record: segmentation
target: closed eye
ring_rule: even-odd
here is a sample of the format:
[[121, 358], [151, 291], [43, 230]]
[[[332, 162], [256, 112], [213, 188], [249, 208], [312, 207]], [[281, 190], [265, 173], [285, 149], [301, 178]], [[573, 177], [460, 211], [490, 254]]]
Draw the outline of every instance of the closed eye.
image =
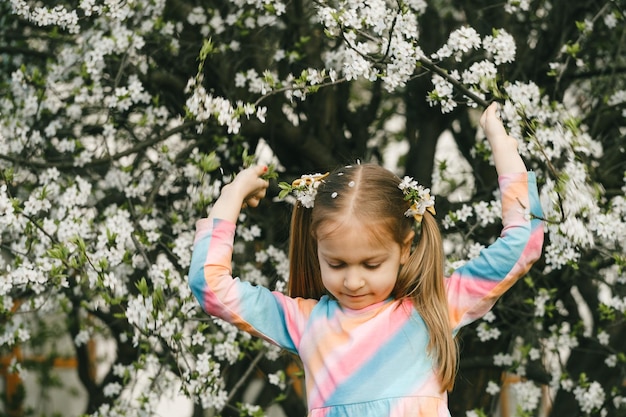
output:
[[374, 264], [369, 264], [367, 263], [363, 266], [367, 269], [373, 270], [378, 268], [382, 264], [378, 263]]
[[345, 263], [335, 263], [327, 262], [328, 266], [332, 269], [340, 269], [345, 266]]

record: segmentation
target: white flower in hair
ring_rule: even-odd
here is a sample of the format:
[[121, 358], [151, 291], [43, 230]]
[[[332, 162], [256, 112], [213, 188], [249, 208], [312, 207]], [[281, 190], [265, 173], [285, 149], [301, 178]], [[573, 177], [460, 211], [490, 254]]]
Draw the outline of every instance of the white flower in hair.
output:
[[306, 208], [314, 208], [314, 203], [318, 188], [323, 179], [327, 177], [330, 173], [321, 174], [317, 174], [306, 174], [301, 176], [301, 178], [294, 180], [291, 184], [284, 182], [278, 183], [281, 190], [278, 197], [283, 199], [288, 193], [293, 193], [296, 199]]
[[421, 223], [424, 213], [428, 210], [432, 215], [436, 214], [434, 206], [434, 197], [430, 195], [430, 189], [424, 187], [411, 177], [405, 176], [397, 187], [403, 192], [405, 201], [409, 201], [411, 204], [410, 208], [404, 213], [406, 217], [414, 217], [417, 222]]
[[319, 183], [313, 183], [308, 185], [303, 189], [295, 189], [294, 192], [296, 199], [299, 200], [303, 207], [308, 208], [312, 208], [314, 205], [315, 196], [316, 196]]

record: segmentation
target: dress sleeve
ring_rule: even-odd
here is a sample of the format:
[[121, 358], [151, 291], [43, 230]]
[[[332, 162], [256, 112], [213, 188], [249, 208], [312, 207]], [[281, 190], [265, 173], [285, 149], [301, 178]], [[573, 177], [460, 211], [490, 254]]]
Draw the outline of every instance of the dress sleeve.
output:
[[235, 227], [233, 223], [219, 219], [210, 220], [202, 219], [197, 222], [190, 269], [188, 279], [191, 290], [205, 312], [224, 320], [253, 335], [261, 337], [276, 345], [295, 353], [299, 344], [301, 334], [308, 316], [316, 301], [297, 298], [290, 298], [281, 293], [259, 286], [255, 286], [232, 277], [232, 256]]
[[500, 237], [492, 244], [480, 252], [479, 256], [456, 270], [446, 281], [446, 285], [451, 324], [455, 332], [462, 327], [483, 316], [491, 309], [499, 297], [506, 291], [520, 278], [526, 274], [533, 264], [541, 255], [544, 235], [541, 209], [534, 172], [502, 175], [498, 178], [502, 202], [502, 217], [503, 227]]

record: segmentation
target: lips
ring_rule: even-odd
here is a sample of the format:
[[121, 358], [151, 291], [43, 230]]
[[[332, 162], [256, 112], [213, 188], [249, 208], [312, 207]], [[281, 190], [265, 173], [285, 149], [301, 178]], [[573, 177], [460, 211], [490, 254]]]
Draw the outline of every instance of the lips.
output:
[[358, 305], [362, 304], [367, 298], [367, 294], [344, 294], [344, 302], [347, 304], [355, 306]]
[[351, 299], [358, 299], [362, 298], [366, 296], [366, 294], [345, 294], [344, 292], [344, 296], [345, 296]]

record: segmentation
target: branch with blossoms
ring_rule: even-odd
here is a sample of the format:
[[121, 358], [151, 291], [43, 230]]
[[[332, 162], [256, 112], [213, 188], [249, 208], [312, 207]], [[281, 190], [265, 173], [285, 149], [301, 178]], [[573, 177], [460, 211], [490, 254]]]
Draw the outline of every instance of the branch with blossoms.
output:
[[419, 61], [420, 65], [429, 71], [440, 76], [450, 83], [455, 87], [465, 96], [472, 100], [480, 106], [484, 108], [488, 107], [490, 103], [470, 90], [467, 86], [452, 76], [444, 69], [435, 64], [434, 62], [429, 59], [425, 57], [421, 57]]
[[[121, 159], [127, 156], [133, 155], [162, 142], [173, 136], [186, 131], [191, 127], [198, 126], [198, 121], [190, 120], [165, 132], [150, 139], [144, 140], [129, 148], [112, 155], [102, 157], [80, 165], [85, 168], [95, 167], [108, 164]], [[13, 163], [19, 166], [29, 166], [33, 168], [50, 168], [52, 167], [64, 170], [76, 168], [76, 163], [72, 161], [64, 161], [60, 162], [52, 161], [40, 162], [31, 158], [26, 159], [5, 154], [0, 154], [0, 159]]]
[[[485, 99], [477, 95], [469, 89], [466, 85], [450, 75], [449, 72], [442, 68], [423, 55], [418, 58], [417, 65], [422, 67], [431, 72], [440, 76], [449, 82], [461, 92], [465, 96], [469, 98], [482, 107], [486, 108], [490, 104]], [[369, 54], [363, 52], [346, 37], [345, 32], [343, 27], [341, 33], [345, 44], [359, 55], [378, 64], [388, 63], [392, 62], [389, 58], [392, 43], [388, 42], [385, 50], [381, 57], [377, 58]], [[372, 42], [378, 42], [378, 39], [361, 30], [357, 30], [356, 33]], [[392, 33], [397, 22], [395, 17], [388, 32]], [[347, 81], [344, 77], [343, 81]], [[414, 76], [420, 76], [422, 74]]]

